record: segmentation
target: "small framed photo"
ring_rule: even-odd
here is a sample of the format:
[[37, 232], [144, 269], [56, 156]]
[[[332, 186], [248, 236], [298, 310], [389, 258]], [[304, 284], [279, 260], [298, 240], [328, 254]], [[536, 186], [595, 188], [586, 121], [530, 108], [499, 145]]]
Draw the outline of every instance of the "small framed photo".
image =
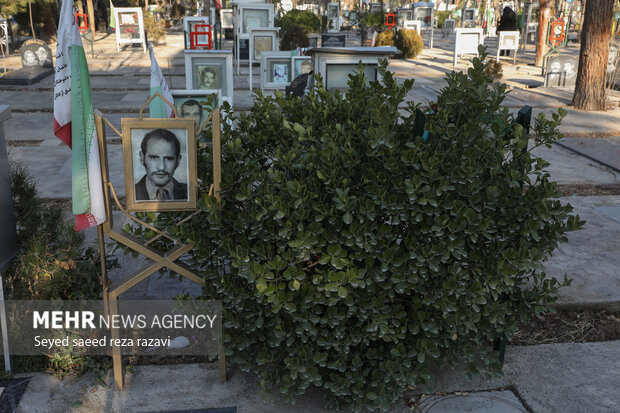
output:
[[232, 50], [185, 50], [185, 64], [186, 86], [186, 90], [221, 90], [221, 96], [223, 100], [233, 104], [233, 80], [232, 57]]
[[281, 52], [264, 52], [261, 56], [261, 89], [285, 89], [288, 84], [293, 80], [291, 79], [292, 73], [292, 60], [289, 51], [285, 51]]
[[249, 34], [252, 28], [270, 28], [274, 27], [274, 4], [251, 3], [245, 4], [246, 3], [238, 5], [240, 27], [236, 28], [240, 34], [247, 35]]
[[252, 57], [252, 62], [260, 62], [260, 54], [264, 52], [278, 51], [278, 33], [281, 28], [259, 28], [250, 30], [250, 54]]
[[213, 110], [221, 104], [221, 90], [171, 90], [174, 102], [173, 102], [177, 112], [177, 118], [194, 119], [195, 123], [195, 131], [196, 139], [200, 142], [206, 142], [210, 140], [205, 134], [202, 127]]
[[312, 71], [311, 56], [292, 56], [292, 65], [294, 69], [294, 73], [293, 78], [294, 79], [303, 74], [308, 73]]
[[329, 3], [327, 7], [327, 17], [330, 19], [337, 19], [339, 16], [339, 5], [336, 3]]
[[126, 195], [126, 207], [128, 211], [176, 211], [197, 209], [196, 192], [197, 183], [195, 131], [193, 119], [147, 119], [123, 118], [121, 122]]
[[115, 28], [117, 44], [117, 51], [121, 51], [119, 45], [124, 44], [141, 43], [145, 52], [146, 52], [146, 44], [144, 26], [143, 12], [141, 8], [137, 7], [119, 7], [114, 9], [115, 16]]

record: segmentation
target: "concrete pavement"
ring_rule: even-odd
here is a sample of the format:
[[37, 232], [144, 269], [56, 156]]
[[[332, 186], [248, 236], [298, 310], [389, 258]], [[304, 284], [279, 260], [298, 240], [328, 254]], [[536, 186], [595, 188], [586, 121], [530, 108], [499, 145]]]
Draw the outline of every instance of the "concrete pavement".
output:
[[[20, 412], [141, 412], [158, 410], [237, 406], [239, 412], [324, 412], [320, 395], [312, 394], [302, 398], [293, 407], [277, 397], [274, 405], [263, 402], [260, 389], [251, 376], [234, 370], [227, 385], [217, 384], [215, 365], [179, 365], [175, 366], [138, 366], [129, 376], [127, 391], [114, 392], [109, 375], [107, 387], [93, 386], [92, 376], [59, 380], [44, 373], [35, 374], [20, 404]], [[481, 378], [467, 379], [462, 371], [441, 370], [430, 390], [448, 392], [511, 388], [532, 412], [619, 411], [620, 399], [617, 390], [620, 383], [619, 342], [515, 347], [507, 348], [504, 377], [488, 381]], [[561, 290], [561, 305], [572, 307], [603, 308], [609, 311], [620, 311], [620, 256], [617, 241], [620, 237], [620, 195], [590, 197], [578, 196], [561, 198], [561, 202], [570, 202], [581, 217], [587, 221], [584, 230], [569, 234], [569, 242], [561, 245], [545, 265], [550, 276], [562, 278], [564, 273], [575, 280], [571, 286]], [[70, 199], [70, 151], [60, 144], [52, 133], [52, 77], [27, 87], [0, 86], [0, 102], [12, 105], [12, 119], [4, 125], [12, 159], [24, 163], [38, 180], [40, 195], [45, 198]], [[118, 128], [121, 117], [136, 117], [138, 108], [148, 97], [150, 59], [139, 49], [128, 47], [118, 53], [111, 36], [97, 38], [95, 59], [88, 54], [94, 102]], [[527, 104], [535, 107], [534, 116], [540, 111], [548, 115], [571, 102], [571, 90], [541, 87], [540, 69], [531, 66], [533, 57], [530, 51], [519, 56], [515, 66], [507, 59], [504, 64], [504, 79], [512, 89], [505, 103], [513, 111]], [[407, 98], [422, 102], [433, 101], [443, 85], [443, 76], [452, 69], [451, 38], [435, 38], [435, 49], [426, 49], [417, 60], [392, 60], [390, 67], [397, 79], [416, 78], [416, 84]], [[551, 179], [563, 185], [597, 185], [620, 186], [620, 172], [557, 145], [550, 148], [537, 148], [535, 154], [549, 160]], [[569, 108], [560, 130], [567, 137], [596, 137], [582, 142], [586, 147], [602, 141], [613, 150], [620, 148], [620, 107], [604, 112], [584, 112]], [[179, 34], [168, 34], [167, 46], [155, 46], [156, 57], [173, 89], [184, 89], [182, 39]], [[179, 292], [198, 292], [195, 286], [153, 276], [122, 298], [150, 298], [172, 296]], [[124, 195], [122, 152], [116, 136], [109, 131], [109, 159], [112, 181], [120, 196]], [[251, 93], [247, 88], [247, 67], [242, 67], [241, 76], [235, 76], [235, 102], [238, 110], [248, 110], [252, 103]], [[121, 256], [122, 267], [111, 274], [112, 279], [121, 278], [144, 262]], [[407, 412], [408, 408], [402, 400], [391, 409], [395, 412]], [[461, 70], [467, 67], [462, 59], [456, 69]], [[87, 234], [92, 241], [96, 234], [92, 229]], [[566, 53], [576, 53], [573, 46]], [[406, 397], [416, 397], [417, 390]]]

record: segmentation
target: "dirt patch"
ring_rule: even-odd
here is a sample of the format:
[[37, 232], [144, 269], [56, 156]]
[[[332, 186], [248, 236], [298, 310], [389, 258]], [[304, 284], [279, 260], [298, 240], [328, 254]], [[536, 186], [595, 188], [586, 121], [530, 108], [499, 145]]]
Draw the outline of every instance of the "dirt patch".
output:
[[10, 147], [28, 147], [37, 146], [43, 142], [43, 140], [11, 140], [6, 142], [6, 145]]
[[611, 313], [604, 311], [592, 311], [588, 310], [580, 311], [570, 310], [572, 311], [559, 311], [555, 314], [547, 314], [533, 319], [521, 326], [514, 335], [510, 344], [517, 346], [534, 345], [556, 343], [578, 343], [620, 340], [620, 313]]
[[557, 187], [562, 196], [588, 196], [611, 195], [620, 195], [620, 185], [601, 185], [579, 184], [558, 184]]

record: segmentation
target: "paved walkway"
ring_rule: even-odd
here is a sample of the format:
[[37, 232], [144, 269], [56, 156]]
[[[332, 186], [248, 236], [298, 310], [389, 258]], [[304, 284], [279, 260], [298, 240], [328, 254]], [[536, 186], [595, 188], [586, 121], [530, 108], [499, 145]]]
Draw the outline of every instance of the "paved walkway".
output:
[[[321, 412], [321, 397], [305, 396], [295, 408], [278, 399], [275, 407], [263, 403], [256, 383], [245, 374], [236, 371], [227, 385], [217, 385], [213, 366], [185, 365], [172, 367], [148, 366], [135, 368], [125, 392], [115, 393], [111, 387], [92, 387], [92, 377], [71, 378], [61, 382], [48, 375], [36, 374], [21, 403], [20, 412], [61, 412], [128, 411], [135, 412], [164, 409], [237, 406], [239, 412]], [[443, 372], [431, 388], [438, 391], [465, 391], [511, 387], [533, 412], [619, 411], [620, 401], [617, 390], [620, 382], [619, 342], [507, 348], [505, 376], [495, 381], [469, 380], [457, 372]], [[561, 278], [565, 272], [574, 282], [561, 291], [563, 306], [601, 308], [616, 311], [620, 309], [620, 255], [617, 241], [620, 237], [620, 195], [591, 197], [575, 196], [561, 198], [561, 202], [570, 202], [581, 217], [587, 221], [584, 230], [569, 234], [569, 242], [561, 246], [546, 264], [549, 275]], [[40, 195], [45, 198], [70, 199], [70, 151], [60, 144], [52, 132], [52, 97], [53, 79], [49, 77], [34, 85], [17, 87], [0, 86], [0, 103], [12, 105], [12, 118], [4, 126], [12, 159], [23, 162], [38, 180]], [[535, 153], [549, 161], [551, 178], [560, 184], [620, 187], [620, 111], [617, 94], [612, 94], [610, 101], [613, 108], [606, 112], [583, 112], [570, 109], [560, 129], [567, 138], [562, 145], [537, 149]], [[138, 108], [148, 98], [150, 61], [140, 49], [127, 47], [118, 54], [112, 36], [97, 37], [95, 59], [88, 54], [94, 103], [118, 127], [122, 117], [136, 117]], [[539, 69], [533, 66], [533, 53], [519, 54], [516, 66], [509, 59], [504, 62], [504, 79], [512, 89], [504, 104], [515, 111], [527, 103], [547, 116], [570, 103], [572, 93], [569, 89], [543, 87]], [[438, 35], [433, 50], [426, 49], [417, 60], [392, 60], [390, 67], [397, 79], [416, 78], [415, 86], [407, 98], [424, 103], [435, 99], [443, 85], [443, 76], [452, 69], [451, 38], [442, 38]], [[169, 34], [166, 46], [155, 46], [155, 53], [172, 88], [184, 89], [182, 38], [179, 34]], [[161, 278], [153, 276], [122, 298], [146, 298], [169, 297], [181, 292], [199, 293], [199, 288], [188, 282], [181, 284], [165, 276]], [[108, 133], [111, 179], [120, 195], [124, 195], [121, 147], [114, 133]], [[235, 102], [238, 110], [248, 110], [252, 103], [247, 67], [242, 67], [241, 75], [235, 77]], [[143, 263], [121, 256], [122, 267], [110, 275], [118, 280]], [[404, 413], [407, 409], [402, 401], [391, 410]], [[19, 60], [14, 56], [9, 58], [9, 67], [18, 67]], [[466, 62], [462, 59], [455, 69], [466, 69]], [[254, 67], [254, 84], [258, 84], [258, 69]], [[91, 230], [87, 234], [92, 241], [96, 234]], [[571, 47], [566, 53], [576, 53], [576, 47]], [[188, 387], [186, 376], [194, 384]]]

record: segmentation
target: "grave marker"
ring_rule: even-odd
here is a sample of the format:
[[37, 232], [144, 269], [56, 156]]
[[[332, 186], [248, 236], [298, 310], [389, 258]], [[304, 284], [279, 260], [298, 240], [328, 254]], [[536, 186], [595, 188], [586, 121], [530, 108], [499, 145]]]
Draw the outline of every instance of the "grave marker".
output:
[[346, 47], [345, 43], [346, 41], [346, 33], [329, 33], [327, 34], [322, 34], [321, 39], [321, 47]]

